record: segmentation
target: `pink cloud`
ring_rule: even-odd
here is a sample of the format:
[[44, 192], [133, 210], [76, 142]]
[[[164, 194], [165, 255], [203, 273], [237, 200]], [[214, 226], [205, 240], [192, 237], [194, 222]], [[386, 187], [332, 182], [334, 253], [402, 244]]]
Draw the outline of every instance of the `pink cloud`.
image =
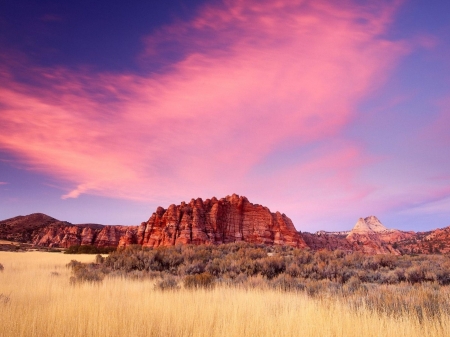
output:
[[[380, 37], [391, 20], [397, 4], [384, 3], [366, 7], [349, 2], [344, 5], [326, 1], [236, 1], [204, 7], [192, 21], [173, 23], [146, 39], [146, 49], [139, 57], [142, 65], [164, 57], [163, 45], [169, 45], [184, 56], [181, 61], [169, 64], [158, 73], [139, 76], [130, 74], [94, 74], [86, 70], [76, 72], [61, 68], [40, 68], [27, 65], [29, 77], [39, 85], [27, 85], [16, 82], [8, 69], [3, 68], [0, 95], [1, 110], [0, 122], [4, 131], [0, 135], [0, 148], [19, 154], [29, 168], [49, 173], [66, 182], [67, 191], [62, 198], [75, 198], [84, 193], [123, 198], [164, 202], [197, 196], [223, 195], [240, 191], [263, 195], [266, 184], [272, 187], [292, 185], [291, 199], [307, 203], [305, 212], [317, 211], [320, 199], [338, 210], [345, 199], [352, 200], [370, 193], [372, 186], [356, 186], [357, 168], [365, 161], [363, 151], [352, 144], [341, 144], [337, 152], [324, 149], [313, 158], [311, 162], [281, 169], [269, 177], [262, 177], [259, 182], [248, 176], [264, 159], [279, 150], [305, 146], [332, 136], [338, 137], [345, 125], [354, 117], [356, 104], [383, 82], [396, 62], [409, 49], [405, 43], [389, 41]], [[307, 197], [308, 193], [316, 194], [312, 200]]]

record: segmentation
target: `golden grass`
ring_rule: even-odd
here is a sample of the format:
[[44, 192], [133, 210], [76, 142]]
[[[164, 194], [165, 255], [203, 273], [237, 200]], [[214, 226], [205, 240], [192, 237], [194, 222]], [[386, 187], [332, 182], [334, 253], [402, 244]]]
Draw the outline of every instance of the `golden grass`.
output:
[[9, 297], [10, 301], [0, 300], [0, 336], [194, 336], [355, 336], [359, 337], [382, 336], [448, 336], [450, 329], [450, 319], [428, 320], [421, 323], [412, 314], [394, 318], [376, 314], [364, 308], [357, 311], [349, 310], [347, 304], [334, 299], [312, 299], [303, 294], [285, 293], [273, 290], [249, 290], [219, 287], [212, 290], [185, 290], [160, 292], [154, 289], [153, 281], [135, 281], [119, 278], [106, 278], [101, 284], [84, 284], [71, 285], [69, 281], [70, 271], [64, 267], [72, 258], [86, 263], [95, 260], [93, 255], [66, 255], [58, 253], [28, 252], [24, 253], [0, 252], [0, 261], [5, 269], [0, 275], [0, 294]]

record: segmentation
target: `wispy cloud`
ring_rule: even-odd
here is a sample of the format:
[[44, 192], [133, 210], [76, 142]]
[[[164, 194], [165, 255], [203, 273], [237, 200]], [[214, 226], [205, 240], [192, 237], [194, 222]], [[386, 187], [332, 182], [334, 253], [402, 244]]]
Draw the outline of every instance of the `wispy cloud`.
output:
[[353, 118], [357, 104], [383, 82], [400, 57], [407, 52], [408, 46], [402, 41], [390, 41], [382, 37], [398, 4], [385, 2], [374, 6], [364, 6], [351, 2], [335, 4], [330, 1], [232, 1], [206, 6], [190, 22], [178, 22], [166, 27], [145, 39], [145, 50], [139, 57], [142, 64], [164, 63], [165, 54], [175, 50], [182, 57], [176, 62], [168, 63], [158, 72], [141, 75], [80, 72], [61, 68], [41, 68], [27, 64], [29, 84], [17, 82], [10, 68], [3, 68], [0, 91], [1, 115], [0, 147], [19, 155], [31, 168], [50, 173], [72, 186], [62, 198], [75, 198], [84, 193], [161, 202], [195, 196], [223, 195], [234, 192], [260, 196], [273, 202], [283, 195], [287, 203], [310, 203], [303, 211], [316, 212], [325, 201], [328, 209], [338, 210], [342, 204], [336, 200], [357, 199], [371, 191], [374, 186], [357, 184], [358, 167], [371, 160], [358, 145], [345, 142], [313, 152], [307, 162], [299, 161], [290, 166], [288, 158], [282, 158], [267, 176], [252, 175], [258, 166], [279, 151], [292, 151], [334, 137], [338, 138], [343, 129]]

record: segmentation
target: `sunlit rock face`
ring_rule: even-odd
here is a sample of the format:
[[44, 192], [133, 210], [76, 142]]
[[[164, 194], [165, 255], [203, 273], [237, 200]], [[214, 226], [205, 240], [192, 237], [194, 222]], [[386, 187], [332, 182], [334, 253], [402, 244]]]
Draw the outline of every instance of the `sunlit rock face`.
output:
[[273, 213], [266, 207], [250, 203], [246, 197], [234, 194], [221, 199], [214, 198], [203, 200], [201, 198], [193, 199], [188, 203], [183, 202], [179, 205], [172, 204], [166, 209], [159, 207], [147, 222], [143, 222], [139, 227], [137, 234], [137, 243], [149, 247], [167, 246], [181, 244], [216, 244], [236, 242], [242, 242], [259, 243], [271, 245], [287, 245], [300, 248], [308, 247], [294, 226], [292, 222], [286, 215], [279, 212]]
[[360, 218], [354, 227], [349, 235], [353, 233], [353, 234], [357, 233], [358, 234], [368, 234], [384, 232], [388, 230], [378, 219], [376, 216], [371, 216], [364, 218]]

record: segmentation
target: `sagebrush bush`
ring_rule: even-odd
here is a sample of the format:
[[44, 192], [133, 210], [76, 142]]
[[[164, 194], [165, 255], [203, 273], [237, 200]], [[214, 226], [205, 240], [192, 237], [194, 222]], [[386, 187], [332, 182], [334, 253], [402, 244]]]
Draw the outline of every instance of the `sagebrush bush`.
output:
[[73, 275], [70, 281], [72, 284], [78, 282], [100, 282], [104, 279], [105, 275], [98, 267], [96, 264], [85, 264], [75, 260], [71, 260], [66, 266], [66, 267], [71, 269]]
[[101, 264], [103, 263], [105, 259], [102, 255], [98, 254], [97, 254], [95, 258], [95, 263], [97, 264]]
[[186, 289], [187, 288], [212, 288], [214, 285], [214, 276], [206, 272], [201, 274], [189, 275], [185, 276], [183, 283]]
[[176, 290], [180, 289], [180, 286], [179, 286], [176, 278], [170, 275], [164, 275], [162, 279], [158, 280], [155, 284], [155, 289], [162, 290], [162, 291], [169, 290]]

